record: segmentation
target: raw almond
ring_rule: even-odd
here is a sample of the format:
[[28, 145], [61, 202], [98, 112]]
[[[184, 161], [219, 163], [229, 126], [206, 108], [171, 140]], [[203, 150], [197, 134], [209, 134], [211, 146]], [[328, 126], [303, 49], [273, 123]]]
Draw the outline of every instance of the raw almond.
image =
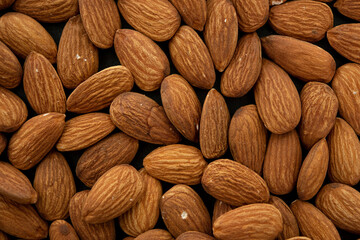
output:
[[207, 6], [206, 8], [207, 3], [206, 0], [193, 1], [189, 0], [170, 0], [170, 1], [175, 7], [177, 9], [185, 23], [196, 30], [201, 31], [203, 31], [204, 27], [207, 17]]
[[7, 140], [6, 136], [2, 133], [0, 133], [0, 156], [1, 154], [5, 149], [7, 145]]
[[123, 238], [123, 240], [134, 240], [136, 238], [132, 237], [127, 237]]
[[0, 240], [9, 240], [8, 236], [6, 234], [1, 231], [0, 232]]
[[120, 62], [130, 70], [134, 77], [136, 85], [141, 89], [145, 91], [153, 91], [159, 88], [163, 79], [170, 74], [170, 65], [167, 57], [161, 48], [153, 41], [142, 33], [129, 29], [121, 29], [116, 31], [114, 45], [116, 54]]
[[60, 137], [63, 131], [65, 123], [65, 115], [58, 113], [45, 113], [47, 114], [38, 115], [26, 121], [18, 131], [14, 134], [12, 136], [9, 142], [8, 149], [8, 157], [10, 162], [17, 168], [23, 170], [27, 170], [33, 167], [42, 160], [53, 147]]
[[212, 218], [212, 223], [213, 225], [217, 218], [229, 211], [233, 209], [234, 209], [234, 207], [222, 201], [218, 200], [216, 200], [214, 204], [214, 206]]
[[343, 15], [352, 19], [357, 20], [355, 21], [360, 21], [360, 2], [349, 0], [337, 0], [334, 4], [333, 6]]
[[312, 239], [307, 237], [301, 236], [296, 236], [298, 237], [294, 237], [286, 239], [287, 240], [310, 240]]
[[273, 133], [278, 134], [284, 134], [294, 129], [299, 123], [301, 116], [301, 104], [298, 92], [294, 84], [286, 72], [276, 64], [263, 58], [261, 73], [254, 89], [255, 100], [259, 114], [266, 128]]
[[143, 164], [147, 172], [152, 176], [160, 180], [171, 183], [176, 184], [181, 184], [192, 185], [199, 184], [203, 173], [207, 163], [204, 159], [199, 149], [192, 146], [185, 145], [179, 144], [175, 144], [157, 148], [146, 156], [143, 161]]
[[136, 240], [173, 240], [173, 238], [171, 234], [167, 231], [162, 229], [153, 229], [148, 231], [144, 233], [133, 239]]
[[68, 112], [69, 111], [79, 113], [85, 113], [97, 111], [109, 106], [110, 106], [112, 100], [116, 98], [120, 93], [129, 91], [132, 89], [134, 81], [131, 73], [129, 69], [123, 66], [112, 66], [101, 71], [93, 75], [76, 87], [72, 93], [71, 93], [66, 102]]
[[83, 114], [66, 121], [65, 125], [64, 130], [59, 140], [56, 145], [57, 151], [74, 151], [83, 149], [93, 145], [111, 133], [115, 128], [115, 127], [110, 118], [110, 115], [105, 113], [89, 113], [87, 114]]
[[52, 63], [56, 63], [57, 48], [56, 44], [51, 36], [42, 26], [42, 25], [32, 18], [24, 14], [20, 13], [12, 12], [8, 12], [0, 17], [0, 40], [4, 42], [14, 53], [24, 59], [26, 58], [31, 51], [35, 51], [43, 55]]
[[9, 89], [17, 87], [20, 83], [22, 79], [23, 70], [17, 58], [13, 53], [4, 43], [0, 41], [0, 86], [2, 86]]
[[240, 206], [244, 204], [248, 204], [260, 202], [268, 202], [270, 196], [268, 188], [265, 181], [254, 171], [239, 163], [228, 159], [219, 159], [221, 160], [216, 160], [210, 163], [205, 170], [201, 182], [203, 187], [206, 192], [215, 198], [231, 205], [236, 206]]
[[176, 240], [191, 240], [195, 239], [200, 240], [214, 240], [216, 239], [207, 234], [195, 231], [189, 231], [184, 233], [183, 233], [176, 238]]
[[79, 240], [79, 238], [76, 232], [72, 226], [67, 222], [63, 220], [56, 220], [50, 225], [49, 232], [49, 238], [52, 240]]
[[0, 3], [0, 10], [1, 10], [5, 9], [9, 7], [13, 4], [15, 0], [2, 0]]
[[188, 26], [181, 26], [169, 43], [169, 49], [171, 58], [174, 65], [181, 75], [192, 85], [199, 88], [206, 89], [211, 89], [215, 82], [216, 77], [213, 63], [211, 57], [210, 53], [205, 44], [195, 30]]
[[313, 44], [287, 36], [275, 35], [271, 35], [261, 39], [262, 41], [262, 46], [267, 56], [280, 66], [291, 75], [306, 82], [311, 81], [317, 81], [327, 83], [331, 81], [334, 75], [336, 68], [336, 64], [334, 58], [325, 50]]
[[122, 131], [130, 136], [143, 141], [155, 144], [173, 144], [180, 141], [180, 136], [168, 119], [163, 108], [150, 98], [138, 93], [132, 92], [120, 94], [112, 103], [110, 107], [110, 116], [115, 125]]

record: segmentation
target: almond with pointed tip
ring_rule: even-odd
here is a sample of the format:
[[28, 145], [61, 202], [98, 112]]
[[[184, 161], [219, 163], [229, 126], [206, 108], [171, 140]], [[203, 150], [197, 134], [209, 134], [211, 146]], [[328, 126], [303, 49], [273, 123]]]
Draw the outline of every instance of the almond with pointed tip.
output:
[[171, 234], [167, 231], [162, 229], [153, 229], [148, 231], [147, 231], [139, 235], [138, 237], [134, 238], [134, 240], [173, 240], [173, 238]]
[[17, 58], [14, 54], [4, 43], [0, 41], [0, 86], [2, 86], [9, 89], [17, 87], [20, 83], [22, 79], [23, 70], [22, 67]]
[[184, 22], [191, 27], [198, 31], [203, 31], [204, 27], [207, 17], [207, 9], [206, 4], [207, 6], [206, 0], [193, 1], [191, 0], [170, 0], [170, 1], [175, 7], [177, 9], [181, 16]]
[[2, 133], [0, 133], [0, 156], [5, 149], [7, 145], [7, 140], [6, 136]]
[[352, 19], [357, 20], [355, 21], [360, 21], [360, 2], [351, 0], [337, 0], [334, 4], [333, 6], [343, 15]]
[[57, 220], [51, 223], [49, 230], [49, 238], [52, 240], [79, 240], [79, 238], [76, 232], [72, 226], [67, 222], [63, 220]]
[[214, 240], [216, 239], [207, 234], [195, 231], [189, 231], [184, 233], [183, 233], [176, 238], [176, 240], [191, 240], [195, 239], [200, 240]]
[[214, 224], [215, 220], [222, 215], [231, 210], [235, 208], [234, 207], [220, 200], [215, 200], [212, 218], [212, 224]]

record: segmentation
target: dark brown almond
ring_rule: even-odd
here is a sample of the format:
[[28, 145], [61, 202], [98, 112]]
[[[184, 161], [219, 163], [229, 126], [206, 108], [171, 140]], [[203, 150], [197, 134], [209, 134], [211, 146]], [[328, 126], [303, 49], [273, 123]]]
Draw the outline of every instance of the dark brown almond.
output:
[[7, 140], [6, 136], [2, 133], [0, 133], [0, 156], [2, 153], [6, 148], [7, 144]]
[[203, 30], [207, 17], [207, 13], [206, 0], [193, 1], [191, 0], [171, 0], [169, 1], [173, 4], [180, 14], [184, 22], [188, 25], [196, 30], [200, 31], [204, 31]]
[[218, 200], [216, 200], [214, 204], [214, 206], [212, 218], [212, 224], [214, 224], [215, 220], [222, 215], [231, 210], [235, 208], [234, 207], [222, 201]]
[[4, 232], [0, 231], [0, 240], [9, 240], [9, 238]]
[[50, 240], [79, 240], [79, 238], [76, 232], [72, 226], [67, 222], [63, 220], [57, 220], [51, 223], [49, 230], [49, 236]]
[[334, 4], [333, 6], [343, 15], [352, 19], [357, 20], [355, 21], [360, 21], [360, 2], [351, 0], [337, 0]]
[[0, 86], [2, 86], [9, 89], [17, 87], [20, 83], [22, 79], [23, 70], [17, 58], [12, 52], [4, 43], [0, 41]]
[[167, 231], [162, 229], [151, 229], [153, 230], [146, 231], [146, 232], [139, 235], [138, 237], [134, 238], [134, 240], [173, 240], [173, 238], [171, 234]]
[[0, 3], [0, 10], [1, 10], [5, 9], [9, 7], [13, 4], [15, 0], [2, 0]]
[[191, 240], [195, 239], [200, 240], [214, 240], [216, 239], [207, 234], [195, 231], [189, 231], [184, 233], [183, 233], [176, 238], [176, 240]]

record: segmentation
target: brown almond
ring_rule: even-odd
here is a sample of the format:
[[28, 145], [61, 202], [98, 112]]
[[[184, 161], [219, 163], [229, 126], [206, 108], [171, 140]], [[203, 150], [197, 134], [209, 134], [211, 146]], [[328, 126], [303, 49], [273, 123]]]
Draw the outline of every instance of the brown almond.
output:
[[176, 238], [176, 240], [191, 240], [195, 239], [200, 240], [214, 240], [216, 239], [207, 234], [195, 231], [189, 231], [184, 233], [183, 233]]
[[269, 0], [269, 4], [271, 6], [269, 7], [274, 6], [280, 5], [286, 2], [288, 0]]
[[207, 3], [206, 0], [193, 1], [191, 0], [170, 0], [170, 1], [175, 7], [177, 9], [185, 23], [196, 30], [201, 31], [203, 31], [204, 27], [207, 17], [207, 6], [206, 8]]
[[218, 200], [216, 200], [214, 204], [214, 206], [212, 218], [212, 224], [214, 224], [215, 220], [222, 215], [231, 210], [235, 208], [234, 207], [222, 201]]
[[0, 231], [0, 240], [9, 240], [9, 238], [4, 232]]
[[0, 133], [0, 156], [2, 153], [6, 148], [7, 144], [7, 140], [6, 136], [2, 133]]
[[13, 4], [15, 0], [2, 0], [0, 3], [0, 10], [1, 10], [5, 9], [9, 7]]
[[298, 236], [294, 237], [286, 239], [287, 240], [310, 240], [312, 239], [307, 237], [301, 236]]
[[337, 0], [334, 4], [333, 6], [343, 15], [352, 19], [357, 20], [355, 21], [360, 21], [360, 3], [356, 1], [348, 0]]
[[13, 53], [4, 43], [0, 41], [0, 86], [2, 86], [9, 89], [17, 87], [20, 83], [22, 79], [23, 70], [22, 67], [17, 58]]
[[56, 220], [50, 225], [49, 232], [49, 236], [50, 240], [79, 240], [79, 238], [76, 232], [72, 226], [67, 222], [63, 220]]
[[173, 238], [171, 234], [167, 231], [162, 229], [153, 229], [148, 231], [147, 231], [138, 236], [139, 237], [134, 238], [134, 240], [173, 240]]

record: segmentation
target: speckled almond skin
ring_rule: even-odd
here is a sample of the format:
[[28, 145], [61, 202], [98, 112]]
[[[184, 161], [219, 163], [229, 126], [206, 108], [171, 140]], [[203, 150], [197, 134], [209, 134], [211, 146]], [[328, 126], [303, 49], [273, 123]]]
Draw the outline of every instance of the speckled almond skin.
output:
[[175, 7], [178, 11], [182, 18], [185, 23], [196, 30], [201, 31], [203, 31], [205, 23], [207, 19], [208, 10], [207, 7], [207, 1], [205, 0], [194, 1], [190, 0], [170, 0], [170, 1]]
[[334, 6], [341, 14], [357, 21], [360, 21], [360, 4], [358, 1], [346, 0], [337, 0], [334, 4]]
[[18, 60], [14, 54], [4, 43], [0, 41], [0, 86], [2, 86], [9, 89], [17, 87], [20, 83], [22, 79], [23, 70], [21, 65]]
[[75, 230], [72, 226], [72, 225], [67, 222], [63, 220], [57, 220], [51, 223], [49, 230], [49, 238], [53, 240], [79, 240], [79, 238]]
[[171, 234], [167, 231], [162, 229], [153, 229], [148, 231], [147, 231], [139, 235], [138, 237], [134, 238], [134, 240], [172, 240], [174, 239]]

